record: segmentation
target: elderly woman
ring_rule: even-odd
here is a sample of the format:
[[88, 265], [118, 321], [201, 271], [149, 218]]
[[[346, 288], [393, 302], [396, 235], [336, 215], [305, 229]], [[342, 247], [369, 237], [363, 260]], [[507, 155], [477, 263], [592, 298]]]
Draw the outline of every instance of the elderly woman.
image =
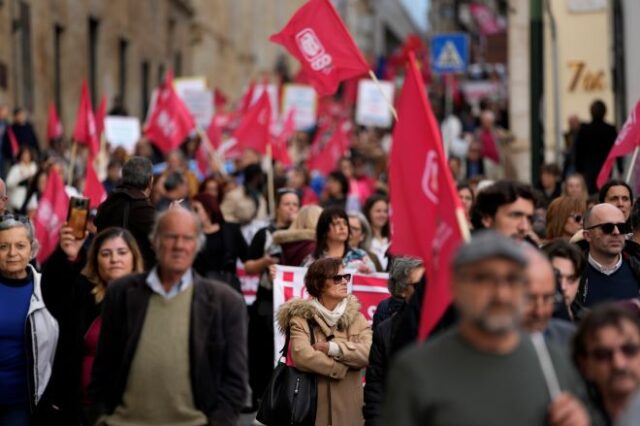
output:
[[347, 214], [342, 208], [336, 207], [329, 207], [324, 209], [318, 220], [316, 231], [316, 246], [314, 252], [304, 260], [303, 266], [308, 266], [314, 261], [326, 257], [336, 257], [342, 259], [343, 267], [351, 269], [356, 269], [361, 272], [368, 273], [375, 271], [375, 266], [367, 254], [362, 249], [350, 247], [349, 240], [351, 233]]
[[58, 324], [45, 305], [41, 291], [41, 276], [28, 262], [36, 256], [38, 247], [32, 224], [26, 217], [7, 214], [1, 217], [0, 228], [0, 425], [25, 426], [30, 423], [33, 411], [39, 404], [49, 381], [58, 339]]
[[45, 300], [60, 323], [61, 337], [53, 372], [54, 384], [51, 394], [51, 416], [55, 415], [58, 424], [80, 424], [83, 417], [83, 410], [90, 402], [87, 396], [87, 390], [89, 383], [101, 325], [101, 309], [107, 286], [113, 281], [126, 275], [143, 272], [143, 258], [134, 237], [128, 230], [116, 227], [107, 228], [96, 235], [87, 251], [84, 247], [87, 239], [75, 239], [71, 227], [63, 226], [60, 231], [60, 245], [43, 266], [43, 289]]
[[[278, 313], [278, 323], [281, 330], [290, 333], [290, 346], [291, 360], [297, 369], [317, 374], [317, 403], [315, 424], [319, 426], [363, 425], [362, 409], [363, 395], [361, 369], [367, 366], [372, 334], [366, 318], [359, 312], [360, 304], [355, 296], [347, 294], [347, 285], [351, 275], [344, 273], [341, 258], [323, 258], [310, 265], [305, 278], [305, 286], [311, 300], [294, 299], [282, 305]], [[315, 343], [311, 345], [309, 333], [314, 333]]]
[[384, 272], [384, 270], [378, 259], [371, 250], [372, 232], [370, 224], [362, 212], [353, 211], [348, 213], [349, 226], [351, 231], [349, 243], [352, 248], [356, 248], [364, 250], [374, 264], [376, 272]]

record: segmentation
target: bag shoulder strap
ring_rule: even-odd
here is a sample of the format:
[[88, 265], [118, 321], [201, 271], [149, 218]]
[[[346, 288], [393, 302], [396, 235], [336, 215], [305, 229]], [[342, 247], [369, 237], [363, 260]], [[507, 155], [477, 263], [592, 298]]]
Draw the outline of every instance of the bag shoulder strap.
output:
[[[283, 346], [280, 352], [281, 356], [285, 356], [286, 357], [287, 352], [288, 354], [288, 350], [290, 339], [290, 327], [288, 327], [285, 334], [285, 341]], [[310, 341], [311, 345], [315, 344], [315, 337], [313, 329], [313, 322], [311, 319], [307, 319], [307, 323], [309, 327], [310, 333]]]

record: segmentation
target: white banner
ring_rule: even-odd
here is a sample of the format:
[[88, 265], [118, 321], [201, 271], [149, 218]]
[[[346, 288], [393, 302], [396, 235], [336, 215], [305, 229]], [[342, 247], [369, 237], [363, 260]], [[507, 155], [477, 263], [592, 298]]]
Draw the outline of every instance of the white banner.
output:
[[391, 127], [392, 121], [392, 114], [389, 103], [393, 104], [394, 88], [392, 82], [380, 81], [380, 87], [371, 80], [364, 79], [359, 81], [356, 111], [356, 123], [365, 126], [371, 126], [383, 128], [387, 128]]
[[213, 91], [208, 89], [205, 77], [185, 77], [174, 79], [174, 85], [176, 92], [186, 105], [199, 128], [204, 129], [208, 127], [215, 112], [214, 107], [214, 96]]
[[294, 116], [295, 126], [296, 130], [306, 130], [311, 128], [316, 124], [317, 118], [317, 94], [315, 90], [312, 86], [296, 84], [287, 84], [284, 89], [283, 98], [282, 116], [286, 117], [291, 109], [295, 109]]
[[128, 153], [133, 153], [137, 142], [138, 142], [141, 136], [140, 120], [136, 117], [120, 116], [107, 116], [105, 119], [105, 130], [106, 138], [112, 149], [117, 146], [121, 146], [125, 148]]
[[[273, 285], [274, 329], [274, 359], [276, 364], [286, 337], [280, 333], [277, 323], [277, 313], [281, 305], [293, 297], [307, 299], [308, 295], [304, 284], [304, 277], [308, 268], [282, 266], [277, 264], [275, 278]], [[373, 316], [379, 303], [390, 296], [387, 285], [388, 273], [359, 274], [354, 271], [347, 271], [352, 273], [352, 277], [348, 285], [348, 292], [354, 294], [361, 303], [360, 311], [371, 324], [373, 320]]]

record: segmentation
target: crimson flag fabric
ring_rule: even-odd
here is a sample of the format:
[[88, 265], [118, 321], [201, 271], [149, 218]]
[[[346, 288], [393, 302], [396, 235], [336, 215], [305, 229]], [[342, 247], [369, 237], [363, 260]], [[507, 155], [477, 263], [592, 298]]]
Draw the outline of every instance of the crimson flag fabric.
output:
[[240, 105], [239, 112], [242, 114], [246, 114], [252, 104], [254, 94], [256, 87], [256, 81], [251, 81], [241, 100]]
[[500, 162], [500, 155], [494, 134], [491, 130], [483, 129], [479, 134], [479, 139], [482, 144], [483, 148], [483, 156], [487, 158], [497, 164]]
[[66, 220], [67, 211], [69, 199], [66, 193], [63, 180], [56, 168], [51, 168], [48, 175], [45, 189], [38, 203], [38, 208], [34, 220], [34, 224], [36, 232], [36, 237], [40, 244], [40, 248], [37, 255], [38, 262], [42, 264], [56, 248], [59, 238], [59, 230]]
[[63, 128], [58, 116], [56, 108], [54, 103], [50, 103], [49, 108], [48, 114], [47, 133], [47, 140], [54, 140], [63, 136]]
[[265, 89], [256, 103], [251, 106], [242, 120], [238, 128], [234, 131], [233, 136], [236, 139], [238, 147], [242, 149], [250, 148], [262, 154], [265, 154], [267, 145], [270, 139], [270, 135], [271, 105], [268, 93]]
[[195, 123], [190, 113], [185, 105], [176, 92], [173, 83], [173, 76], [171, 72], [167, 72], [165, 80], [159, 89], [154, 109], [145, 127], [144, 133], [160, 150], [164, 155], [180, 146], [191, 130], [195, 128]]
[[90, 208], [93, 209], [97, 208], [106, 198], [106, 192], [96, 173], [92, 160], [90, 159], [87, 164], [86, 172], [84, 196], [90, 199]]
[[349, 147], [350, 142], [349, 137], [350, 126], [348, 122], [343, 122], [337, 126], [327, 142], [323, 144], [321, 140], [317, 140], [312, 147], [308, 164], [308, 169], [311, 171], [315, 170], [326, 176], [331, 172], [337, 168], [338, 161]]
[[96, 127], [96, 131], [99, 141], [104, 129], [105, 121], [107, 110], [107, 101], [105, 96], [102, 96], [101, 101], [96, 112], [95, 117]]
[[622, 129], [618, 134], [617, 138], [606, 159], [596, 181], [598, 188], [601, 188], [608, 180], [616, 158], [624, 156], [634, 151], [634, 149], [640, 146], [640, 99], [636, 104], [634, 108], [630, 113]]
[[306, 76], [319, 94], [323, 96], [335, 93], [341, 81], [369, 73], [369, 65], [358, 48], [335, 9], [329, 0], [308, 0], [293, 16], [284, 28], [278, 33], [271, 36], [270, 41], [280, 44], [299, 60]]
[[13, 158], [16, 158], [18, 154], [19, 148], [19, 143], [15, 134], [12, 128], [12, 127], [9, 126], [7, 131], [8, 135], [8, 139], [10, 144], [11, 151]]
[[78, 109], [74, 128], [73, 137], [76, 143], [88, 146], [90, 157], [92, 158], [99, 152], [99, 141], [94, 114], [92, 108], [89, 92], [86, 80], [82, 84], [81, 97]]
[[395, 126], [390, 156], [390, 192], [392, 241], [391, 250], [393, 254], [414, 256], [422, 258], [428, 272], [428, 278], [420, 325], [420, 338], [428, 335], [451, 303], [450, 280], [450, 265], [454, 252], [465, 237], [456, 217], [456, 210], [461, 212], [462, 206], [446, 163], [438, 126], [426, 97], [426, 90], [418, 69], [414, 56], [411, 52], [403, 88], [398, 103], [398, 121]]
[[217, 111], [218, 110], [224, 108], [228, 101], [228, 99], [224, 93], [224, 92], [215, 87], [214, 92], [214, 105]]
[[289, 155], [287, 142], [295, 132], [295, 109], [291, 109], [288, 113], [286, 117], [279, 135], [274, 139], [273, 146], [273, 151], [272, 153], [273, 159], [288, 167], [292, 165], [293, 163]]

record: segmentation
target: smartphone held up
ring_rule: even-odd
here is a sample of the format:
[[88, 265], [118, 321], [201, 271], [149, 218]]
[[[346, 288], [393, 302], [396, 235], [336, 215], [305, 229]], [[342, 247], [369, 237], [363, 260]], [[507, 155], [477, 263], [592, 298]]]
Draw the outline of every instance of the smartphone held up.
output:
[[72, 228], [74, 237], [79, 240], [84, 238], [89, 215], [89, 198], [71, 197], [68, 210], [67, 221], [68, 226]]

